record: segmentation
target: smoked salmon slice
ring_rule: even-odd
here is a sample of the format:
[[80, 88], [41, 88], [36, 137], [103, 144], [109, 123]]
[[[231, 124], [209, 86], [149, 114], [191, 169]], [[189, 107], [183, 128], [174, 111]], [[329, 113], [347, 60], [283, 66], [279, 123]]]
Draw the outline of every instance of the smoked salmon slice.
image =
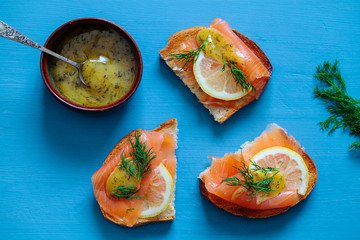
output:
[[[211, 23], [210, 28], [214, 28], [224, 35], [230, 42], [232, 42], [237, 49], [236, 53], [243, 61], [242, 63], [237, 65], [247, 76], [247, 78], [252, 84], [258, 92], [255, 91], [248, 93], [254, 95], [256, 99], [260, 97], [261, 91], [259, 90], [264, 88], [267, 82], [264, 80], [270, 78], [271, 72], [260, 59], [235, 33], [232, 29], [227, 22], [219, 18], [217, 18]], [[226, 101], [219, 99], [214, 98], [206, 94], [200, 101], [205, 104], [216, 106], [235, 108], [240, 102], [235, 100]]]
[[255, 79], [265, 77], [270, 77], [270, 72], [261, 61], [249, 47], [236, 35], [227, 22], [219, 18], [217, 18], [211, 23], [210, 28], [214, 28], [220, 32], [234, 44], [235, 48], [237, 48], [237, 52], [236, 52], [239, 57], [243, 59], [243, 64], [238, 64], [241, 69], [247, 75], [250, 82], [253, 82]]
[[[142, 209], [149, 184], [155, 173], [155, 171], [151, 171], [150, 174], [141, 179], [139, 191], [135, 195], [144, 197], [133, 199], [116, 199], [109, 196], [106, 192], [106, 182], [112, 172], [120, 163], [122, 154], [126, 157], [130, 156], [129, 152], [131, 147], [128, 136], [133, 136], [134, 131], [122, 139], [114, 148], [106, 159], [101, 168], [94, 173], [91, 179], [93, 187], [94, 195], [100, 207], [101, 211], [106, 218], [118, 224], [130, 227], [143, 224], [149, 222], [154, 221], [154, 219], [139, 219]], [[141, 141], [145, 142], [148, 149], [152, 149], [156, 156], [151, 162], [151, 169], [155, 169], [162, 163], [171, 175], [175, 184], [176, 174], [176, 163], [175, 150], [177, 146], [176, 139], [177, 126], [176, 119], [171, 119], [164, 123], [157, 129], [151, 131], [135, 130], [137, 131], [141, 131]], [[169, 206], [169, 211], [175, 213], [173, 206]], [[157, 217], [157, 221], [162, 221], [161, 217]], [[171, 127], [171, 133], [169, 130]]]

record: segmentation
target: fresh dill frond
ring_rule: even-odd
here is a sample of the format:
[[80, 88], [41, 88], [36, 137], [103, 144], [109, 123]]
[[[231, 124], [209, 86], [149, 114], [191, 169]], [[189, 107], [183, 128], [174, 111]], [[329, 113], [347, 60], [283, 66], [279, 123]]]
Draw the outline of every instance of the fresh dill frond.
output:
[[132, 212], [136, 209], [132, 208], [129, 208], [125, 211], [127, 212], [125, 213]]
[[[117, 168], [121, 169], [125, 169], [125, 171], [138, 180], [148, 175], [151, 171], [151, 162], [156, 156], [156, 155], [151, 148], [147, 149], [146, 142], [140, 140], [141, 134], [139, 131], [135, 131], [133, 140], [129, 135], [129, 141], [131, 145], [131, 149], [129, 153], [130, 157], [127, 159], [123, 153], [120, 155], [121, 161]], [[139, 190], [139, 188], [132, 186], [124, 186], [122, 185], [112, 190], [111, 194], [115, 197], [125, 199], [138, 199], [143, 197], [141, 196], [134, 196]]]
[[255, 172], [257, 172], [258, 171], [264, 173], [266, 175], [270, 172], [275, 172], [275, 173], [272, 177], [276, 175], [279, 171], [279, 169], [271, 167], [262, 167], [257, 164], [254, 162], [250, 160], [251, 165], [255, 168], [254, 169], [250, 169]]
[[[248, 195], [251, 195], [251, 198], [247, 201], [251, 201], [259, 192], [263, 192], [266, 194], [274, 190], [269, 187], [275, 175], [280, 171], [276, 168], [268, 167], [261, 167], [254, 162], [250, 161], [255, 169], [251, 169], [244, 164], [242, 168], [233, 167], [237, 169], [242, 176], [242, 180], [237, 177], [222, 177], [225, 179], [221, 181], [226, 183], [227, 185], [232, 186], [241, 186], [249, 192]], [[266, 178], [260, 181], [256, 182], [254, 181], [254, 177], [253, 172], [257, 172], [257, 171], [261, 172], [265, 174]], [[270, 177], [266, 175], [270, 174]]]
[[135, 130], [134, 137], [134, 142], [129, 136], [129, 140], [131, 145], [131, 149], [129, 153], [132, 158], [126, 159], [122, 153], [121, 158], [121, 162], [119, 166], [120, 168], [124, 168], [128, 173], [139, 180], [144, 177], [151, 173], [151, 161], [156, 158], [156, 154], [152, 150], [152, 148], [147, 149], [146, 143], [140, 140], [141, 133]]
[[112, 196], [115, 196], [120, 199], [130, 199], [128, 200], [134, 199], [138, 199], [143, 197], [140, 196], [132, 196], [135, 194], [140, 190], [137, 187], [133, 186], [119, 186], [111, 192]]
[[355, 141], [350, 145], [349, 149], [350, 151], [354, 151], [360, 149], [360, 141]]
[[[337, 60], [332, 64], [327, 61], [317, 67], [316, 73], [314, 74], [314, 78], [319, 81], [322, 85], [315, 88], [313, 92], [315, 98], [318, 98], [327, 104], [326, 108], [331, 115], [326, 120], [319, 123], [322, 130], [328, 130], [330, 135], [334, 131], [339, 128], [350, 130], [350, 134], [359, 137], [360, 135], [360, 101], [353, 98], [347, 93], [345, 81], [341, 75]], [[355, 141], [349, 146], [349, 151], [354, 151], [360, 148], [360, 141]]]
[[236, 82], [237, 85], [238, 83], [241, 87], [243, 89], [246, 91], [250, 89], [250, 87], [252, 91], [256, 91], [255, 87], [253, 86], [247, 78], [247, 75], [241, 70], [236, 66], [236, 63], [229, 61], [224, 60], [222, 71], [225, 71], [227, 65], [229, 68], [227, 74], [231, 74]]
[[202, 43], [201, 46], [197, 49], [196, 49], [189, 51], [185, 51], [182, 53], [171, 54], [169, 55], [175, 57], [177, 61], [180, 61], [184, 63], [183, 68], [182, 66], [181, 70], [185, 68], [188, 65], [192, 65], [198, 59], [200, 52], [204, 49], [207, 42], [207, 39], [203, 41], [200, 39]]
[[119, 165], [118, 166], [119, 169], [124, 169], [132, 176], [136, 177], [138, 172], [137, 167], [134, 162], [133, 159], [129, 158], [126, 158], [124, 154], [122, 153], [120, 157], [121, 159], [121, 161]]

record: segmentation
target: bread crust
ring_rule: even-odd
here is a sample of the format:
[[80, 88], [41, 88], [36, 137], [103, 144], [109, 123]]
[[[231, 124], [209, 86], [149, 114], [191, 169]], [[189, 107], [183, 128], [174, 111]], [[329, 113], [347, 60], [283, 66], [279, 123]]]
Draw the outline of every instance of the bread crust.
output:
[[[208, 192], [205, 186], [205, 183], [202, 178], [202, 172], [199, 176], [200, 181], [199, 184], [202, 195], [203, 195], [208, 199], [215, 205], [220, 208], [235, 215], [242, 216], [250, 218], [265, 218], [269, 217], [274, 216], [287, 211], [292, 206], [281, 208], [270, 209], [264, 210], [259, 210], [242, 207], [234, 203], [226, 201], [218, 196]], [[307, 155], [303, 149], [299, 147], [297, 151], [301, 156], [305, 162], [309, 172], [309, 180], [307, 190], [304, 196], [298, 194], [299, 198], [298, 200], [294, 205], [306, 198], [310, 193], [313, 189], [317, 180], [317, 169], [312, 159]], [[288, 137], [290, 141], [293, 141], [292, 137]], [[286, 134], [286, 132], [283, 133]]]
[[[182, 52], [185, 47], [184, 42], [190, 41], [191, 39], [195, 39], [199, 31], [206, 27], [193, 27], [178, 32], [172, 35], [168, 40], [167, 46], [163, 49], [159, 51], [160, 55], [165, 61], [168, 66], [174, 71], [177, 76], [181, 78], [185, 85], [196, 95], [199, 100], [202, 99], [205, 94], [196, 81], [192, 80], [188, 78], [194, 78], [193, 74], [189, 74], [186, 72], [193, 69], [188, 68], [183, 71], [182, 72], [178, 66], [178, 62], [171, 54]], [[224, 107], [214, 106], [207, 104], [203, 104], [220, 124], [226, 121], [226, 120], [240, 109], [256, 99], [258, 99], [266, 86], [271, 76], [272, 70], [272, 66], [269, 60], [265, 54], [256, 43], [242, 34], [235, 30], [233, 30], [236, 35], [249, 47], [265, 66], [269, 72], [269, 77], [264, 77], [260, 80], [264, 82], [261, 86], [256, 88], [256, 92], [251, 92], [240, 99], [236, 100], [236, 105], [233, 107]]]
[[[139, 218], [136, 224], [131, 227], [139, 226], [153, 222], [172, 221], [175, 217], [175, 210], [174, 206], [175, 194], [175, 190], [176, 176], [175, 174], [174, 184], [174, 188], [171, 201], [168, 208], [163, 212], [155, 217], [147, 218]], [[121, 154], [122, 150], [128, 143], [129, 137], [133, 137], [136, 131], [139, 131], [141, 134], [144, 130], [142, 129], [136, 129], [125, 136], [119, 141], [109, 154], [103, 163], [104, 166], [114, 155]], [[163, 133], [167, 132], [171, 134], [174, 138], [177, 145], [177, 131], [178, 133], [177, 124], [177, 120], [173, 118], [161, 124], [161, 125], [152, 131]], [[129, 227], [125, 225], [120, 222], [112, 215], [104, 210], [100, 204], [100, 209], [104, 217], [110, 221], [122, 226]]]

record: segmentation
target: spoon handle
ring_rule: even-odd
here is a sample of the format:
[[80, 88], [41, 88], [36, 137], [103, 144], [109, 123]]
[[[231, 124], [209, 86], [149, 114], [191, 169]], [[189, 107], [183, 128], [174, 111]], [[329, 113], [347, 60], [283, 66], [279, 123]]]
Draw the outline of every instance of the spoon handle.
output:
[[29, 46], [40, 50], [49, 54], [66, 62], [72, 65], [77, 68], [79, 68], [81, 64], [75, 62], [56, 53], [44, 47], [30, 39], [13, 28], [7, 24], [2, 21], [0, 21], [0, 36], [9, 39]]
[[0, 22], [0, 36], [1, 36], [8, 39], [19, 42], [37, 49], [41, 49], [41, 45], [33, 41], [22, 34], [7, 24], [1, 21]]

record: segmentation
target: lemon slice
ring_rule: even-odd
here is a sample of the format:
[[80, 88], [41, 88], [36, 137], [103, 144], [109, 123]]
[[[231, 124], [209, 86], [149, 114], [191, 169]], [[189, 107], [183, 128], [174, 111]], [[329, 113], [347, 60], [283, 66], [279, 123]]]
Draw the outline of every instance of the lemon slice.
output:
[[147, 193], [144, 198], [144, 203], [142, 211], [139, 217], [142, 218], [147, 218], [156, 216], [163, 212], [168, 206], [171, 200], [173, 191], [173, 179], [171, 175], [162, 163], [154, 170], [155, 173], [150, 181]]
[[[309, 172], [305, 162], [301, 156], [296, 152], [288, 148], [278, 146], [267, 148], [259, 152], [250, 160], [261, 167], [269, 167], [278, 168], [280, 172], [285, 179], [286, 189], [297, 190], [299, 195], [305, 195], [308, 186], [309, 178]], [[249, 164], [250, 169], [253, 169], [251, 162]]]
[[222, 71], [223, 65], [220, 61], [205, 54], [201, 51], [198, 57], [193, 66], [193, 70], [196, 80], [203, 91], [209, 95], [215, 98], [225, 100], [235, 100], [240, 98], [248, 94], [250, 90], [244, 91], [241, 86], [237, 84], [233, 77], [228, 71], [228, 67], [226, 65], [225, 71]]

